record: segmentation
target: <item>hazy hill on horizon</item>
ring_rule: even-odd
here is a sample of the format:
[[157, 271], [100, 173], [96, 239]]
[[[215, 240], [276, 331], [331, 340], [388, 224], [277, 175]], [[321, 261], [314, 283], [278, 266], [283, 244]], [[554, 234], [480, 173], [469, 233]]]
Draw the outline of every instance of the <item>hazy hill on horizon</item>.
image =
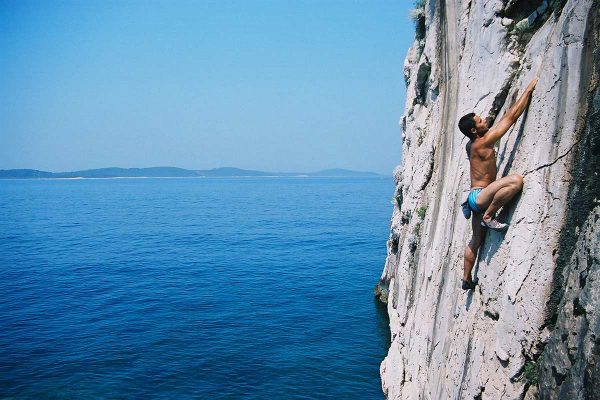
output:
[[66, 172], [51, 172], [32, 169], [14, 169], [0, 170], [0, 179], [41, 179], [74, 178], [104, 178], [169, 177], [251, 177], [270, 176], [291, 177], [296, 176], [319, 177], [382, 177], [383, 175], [371, 172], [356, 171], [336, 168], [307, 173], [279, 172], [267, 172], [255, 170], [248, 170], [231, 167], [223, 167], [206, 170], [192, 170], [175, 167], [124, 168], [116, 167], [103, 168]]

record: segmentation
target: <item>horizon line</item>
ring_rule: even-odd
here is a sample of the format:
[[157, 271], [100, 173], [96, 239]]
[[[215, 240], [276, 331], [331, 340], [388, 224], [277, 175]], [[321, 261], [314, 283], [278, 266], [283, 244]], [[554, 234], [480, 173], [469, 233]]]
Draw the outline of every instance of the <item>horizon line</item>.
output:
[[64, 173], [83, 172], [107, 169], [138, 170], [165, 168], [169, 168], [187, 171], [199, 172], [204, 171], [208, 171], [225, 170], [229, 169], [252, 172], [268, 173], [277, 174], [298, 174], [298, 175], [332, 171], [345, 171], [349, 172], [373, 174], [385, 176], [392, 176], [393, 172], [386, 174], [377, 172], [337, 167], [323, 168], [311, 172], [305, 171], [293, 172], [285, 171], [268, 171], [256, 169], [248, 169], [244, 168], [227, 166], [203, 169], [176, 167], [178, 166], [158, 165], [160, 166], [138, 167], [127, 167], [113, 166], [92, 168], [56, 171], [32, 168], [2, 168], [0, 171], [34, 171], [58, 174]]

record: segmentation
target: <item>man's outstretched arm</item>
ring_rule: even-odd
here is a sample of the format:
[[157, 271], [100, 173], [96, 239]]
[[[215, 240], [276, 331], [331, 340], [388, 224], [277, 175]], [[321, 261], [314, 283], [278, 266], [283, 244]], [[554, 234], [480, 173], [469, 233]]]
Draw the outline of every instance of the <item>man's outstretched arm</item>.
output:
[[521, 115], [524, 111], [529, 103], [530, 97], [537, 83], [538, 79], [536, 78], [529, 83], [524, 92], [514, 105], [504, 114], [500, 121], [487, 132], [485, 136], [486, 140], [492, 144], [498, 140], [508, 131]]

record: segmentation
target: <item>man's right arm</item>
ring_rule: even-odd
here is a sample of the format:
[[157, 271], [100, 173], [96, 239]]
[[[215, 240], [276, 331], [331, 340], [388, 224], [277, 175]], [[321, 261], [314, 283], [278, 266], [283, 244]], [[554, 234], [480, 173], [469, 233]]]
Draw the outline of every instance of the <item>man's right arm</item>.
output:
[[486, 141], [493, 145], [498, 140], [508, 131], [521, 115], [524, 111], [529, 103], [530, 97], [537, 83], [538, 79], [536, 78], [531, 81], [521, 96], [513, 106], [506, 112], [498, 123], [498, 124], [491, 128], [485, 135]]

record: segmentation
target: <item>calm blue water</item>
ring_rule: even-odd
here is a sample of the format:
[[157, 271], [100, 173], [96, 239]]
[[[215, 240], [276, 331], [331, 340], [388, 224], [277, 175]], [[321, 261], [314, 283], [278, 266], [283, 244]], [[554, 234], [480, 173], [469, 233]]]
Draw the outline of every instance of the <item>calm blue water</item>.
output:
[[385, 260], [393, 184], [391, 179], [254, 178], [250, 179], [114, 179], [110, 180], [0, 181], [0, 397], [48, 399], [382, 399], [378, 366], [387, 352], [389, 337], [385, 311], [374, 301], [373, 290]]

